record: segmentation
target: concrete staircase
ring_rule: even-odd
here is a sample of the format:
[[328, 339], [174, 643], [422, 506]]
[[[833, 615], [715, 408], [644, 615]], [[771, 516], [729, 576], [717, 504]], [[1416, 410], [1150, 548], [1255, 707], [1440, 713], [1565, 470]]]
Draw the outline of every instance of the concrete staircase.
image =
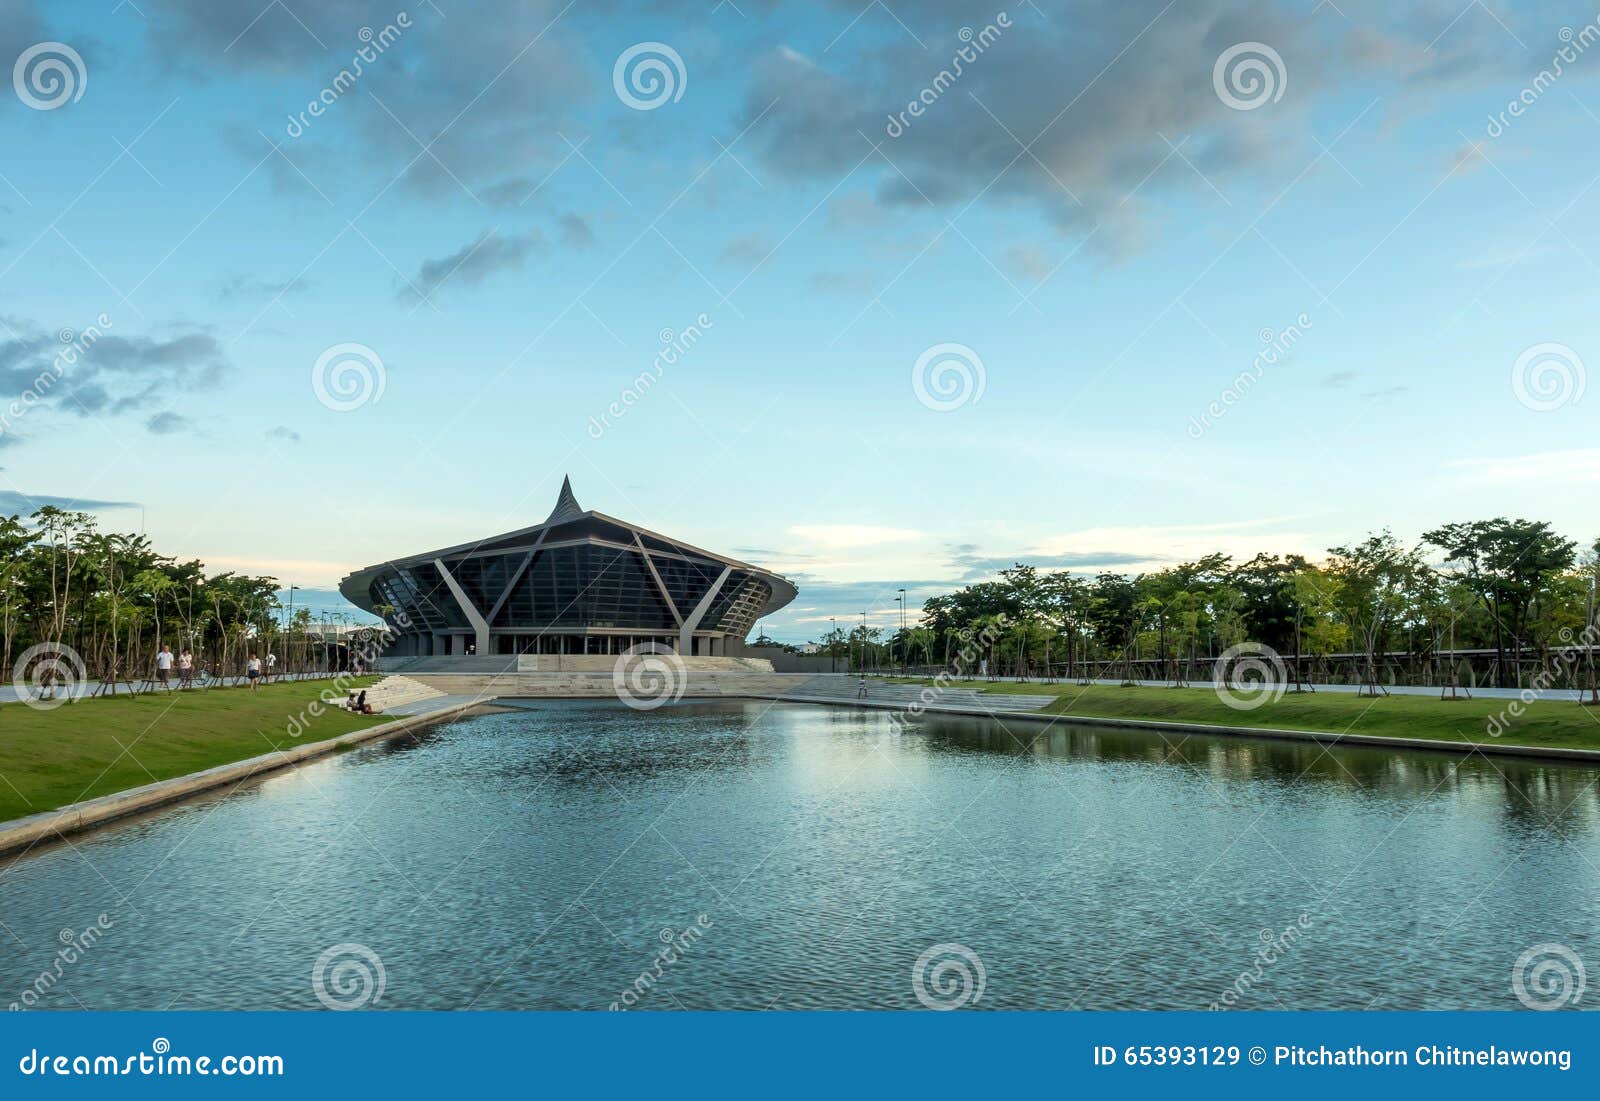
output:
[[[411, 681], [435, 692], [456, 697], [545, 699], [558, 698], [616, 699], [618, 694], [609, 664], [603, 673], [590, 671], [473, 673], [417, 673], [389, 679]], [[682, 671], [683, 698], [775, 699], [798, 702], [857, 704], [858, 678], [842, 675], [710, 670], [697, 666]], [[929, 711], [945, 708], [995, 714], [1036, 711], [1057, 698], [1052, 695], [988, 694], [971, 689], [939, 689], [915, 684], [892, 684], [869, 679], [867, 706], [909, 709], [915, 704]]]
[[495, 655], [477, 656], [452, 655], [446, 656], [385, 657], [379, 660], [380, 672], [401, 674], [454, 672], [480, 674], [494, 674], [515, 670], [517, 659], [515, 655]]
[[[609, 665], [605, 672], [573, 672], [503, 673], [495, 675], [456, 673], [416, 673], [413, 678], [440, 693], [488, 698], [617, 698], [617, 691]], [[811, 674], [783, 674], [755, 672], [709, 671], [693, 669], [682, 673], [683, 698], [761, 698], [785, 693], [810, 680]]]
[[406, 705], [435, 698], [446, 693], [407, 676], [389, 675], [366, 689], [366, 701], [377, 713], [385, 713]]

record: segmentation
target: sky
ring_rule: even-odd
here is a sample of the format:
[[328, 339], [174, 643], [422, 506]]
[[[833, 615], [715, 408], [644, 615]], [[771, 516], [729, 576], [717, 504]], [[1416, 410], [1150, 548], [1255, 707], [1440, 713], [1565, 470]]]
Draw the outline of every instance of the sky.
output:
[[1085, 572], [1153, 570], [1213, 551], [1320, 554], [1385, 526], [1409, 541], [1442, 522], [1510, 515], [1546, 520], [1587, 546], [1599, 533], [1600, 456], [1586, 363], [1600, 361], [1600, 24], [1584, 4], [1302, 2], [855, 3], [388, 0], [0, 0], [0, 297], [0, 510], [77, 506], [119, 530], [143, 529], [164, 554], [277, 577], [319, 612], [335, 608], [337, 579], [359, 566], [541, 522], [568, 474], [581, 504], [790, 576], [801, 596], [761, 627], [786, 642], [819, 638], [830, 618], [895, 623], [897, 589], [920, 601], [1019, 561]]

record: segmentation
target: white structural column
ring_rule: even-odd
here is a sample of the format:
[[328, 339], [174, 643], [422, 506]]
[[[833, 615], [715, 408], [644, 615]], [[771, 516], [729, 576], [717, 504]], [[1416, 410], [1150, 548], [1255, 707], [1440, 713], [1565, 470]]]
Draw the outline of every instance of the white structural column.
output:
[[643, 545], [641, 537], [635, 532], [634, 539], [637, 549], [654, 581], [660, 595], [665, 602], [675, 622], [681, 627], [684, 621], [674, 601], [648, 551]]
[[724, 567], [718, 577], [681, 625], [679, 641], [679, 654], [693, 655], [693, 633], [700, 623], [712, 602], [731, 574], [731, 567]]
[[490, 633], [488, 623], [468, 598], [464, 591], [445, 565], [442, 559], [436, 558], [434, 563], [459, 606], [475, 631], [476, 637], [476, 651], [478, 655], [487, 655], [490, 651]]

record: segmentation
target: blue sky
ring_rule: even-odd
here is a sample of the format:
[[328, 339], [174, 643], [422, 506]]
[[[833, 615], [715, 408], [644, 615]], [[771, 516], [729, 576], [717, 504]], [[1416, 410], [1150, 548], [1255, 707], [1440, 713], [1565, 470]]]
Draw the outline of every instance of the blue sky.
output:
[[[62, 329], [105, 336], [0, 432], [0, 491], [9, 510], [76, 500], [114, 526], [144, 526], [161, 550], [326, 591], [352, 567], [540, 521], [568, 473], [583, 504], [780, 570], [803, 591], [766, 629], [798, 642], [863, 609], [888, 624], [898, 586], [920, 598], [1021, 559], [1094, 570], [1154, 568], [1213, 550], [1317, 553], [1383, 525], [1410, 539], [1437, 523], [1509, 513], [1548, 520], [1588, 544], [1600, 531], [1593, 506], [1600, 469], [1585, 362], [1600, 362], [1593, 297], [1599, 262], [1600, 30], [1582, 4], [1179, 3], [867, 4], [364, 3], [0, 0], [0, 252], [0, 377], [8, 402], [52, 363]], [[356, 344], [380, 361], [384, 387], [346, 411], [319, 400], [312, 373], [328, 348]], [[913, 387], [919, 356], [956, 344], [969, 381], [942, 410]], [[661, 43], [669, 94], [649, 110], [615, 62], [638, 43]], [[603, 432], [589, 426], [691, 324], [700, 339]], [[1267, 90], [1239, 110], [1218, 90], [1218, 58], [1245, 43]], [[385, 25], [398, 33], [319, 117], [291, 125]], [[39, 43], [65, 44], [67, 95], [13, 65]], [[1239, 386], [1261, 349], [1292, 327], [1292, 350]], [[942, 83], [966, 37], [988, 28], [985, 48]], [[927, 109], [892, 137], [888, 119], [920, 96]]]

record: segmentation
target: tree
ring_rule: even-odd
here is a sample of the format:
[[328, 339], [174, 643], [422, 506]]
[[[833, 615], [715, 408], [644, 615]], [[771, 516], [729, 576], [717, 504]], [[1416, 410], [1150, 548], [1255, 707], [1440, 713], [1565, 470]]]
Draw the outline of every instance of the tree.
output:
[[1418, 549], [1407, 549], [1386, 529], [1357, 544], [1331, 548], [1330, 570], [1339, 579], [1339, 609], [1363, 647], [1364, 655], [1362, 678], [1362, 694], [1387, 694], [1378, 678], [1378, 659], [1390, 632], [1406, 610], [1413, 586], [1426, 569]]
[[[1519, 687], [1522, 642], [1528, 626], [1530, 608], [1555, 575], [1573, 567], [1576, 543], [1555, 534], [1547, 522], [1499, 519], [1448, 524], [1425, 533], [1424, 541], [1445, 551], [1454, 576], [1475, 593], [1491, 617], [1497, 661], [1497, 684], [1501, 687]], [[1505, 655], [1507, 634], [1511, 640], [1517, 685], [1508, 684]]]

